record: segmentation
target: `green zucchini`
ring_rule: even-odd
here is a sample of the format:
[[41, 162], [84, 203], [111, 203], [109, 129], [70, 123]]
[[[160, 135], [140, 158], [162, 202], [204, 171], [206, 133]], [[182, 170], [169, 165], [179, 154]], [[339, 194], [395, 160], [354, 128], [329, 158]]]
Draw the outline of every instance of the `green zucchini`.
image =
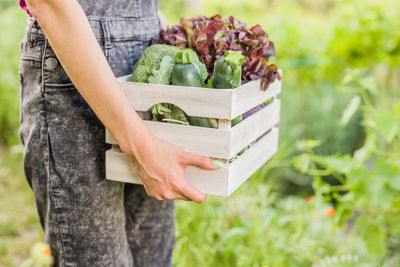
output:
[[224, 55], [219, 58], [214, 68], [213, 73], [211, 84], [211, 88], [222, 89], [229, 89], [239, 87], [241, 84], [242, 66], [244, 59], [243, 54], [239, 51], [226, 51]]
[[175, 64], [172, 70], [171, 76], [172, 84], [175, 85], [185, 86], [196, 87], [205, 87], [204, 81], [202, 81], [201, 77], [198, 71], [198, 68], [193, 64]]

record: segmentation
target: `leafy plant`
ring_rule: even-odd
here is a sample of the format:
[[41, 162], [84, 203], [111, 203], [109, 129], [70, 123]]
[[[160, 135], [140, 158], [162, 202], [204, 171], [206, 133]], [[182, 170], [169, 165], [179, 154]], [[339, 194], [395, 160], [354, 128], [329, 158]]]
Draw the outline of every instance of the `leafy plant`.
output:
[[259, 24], [249, 28], [245, 23], [238, 20], [233, 17], [225, 18], [219, 15], [215, 15], [211, 17], [200, 16], [189, 19], [182, 19], [179, 24], [165, 30], [160, 33], [160, 42], [172, 45], [182, 48], [190, 48], [197, 52], [200, 58], [206, 65], [209, 73], [210, 78], [218, 58], [222, 56], [227, 50], [241, 51], [244, 56], [242, 79], [244, 82], [263, 78], [262, 84], [264, 89], [277, 78], [281, 79], [275, 64], [268, 65], [268, 58], [276, 55], [274, 43], [268, 39], [267, 34]]
[[[344, 80], [344, 86], [358, 91], [362, 101], [357, 97], [353, 98], [344, 112], [342, 122], [345, 126], [357, 109], [361, 109], [363, 116], [362, 123], [366, 133], [365, 144], [353, 154], [320, 155], [315, 153], [313, 149], [321, 143], [316, 141], [299, 142], [299, 149], [304, 152], [293, 158], [294, 167], [302, 173], [306, 173], [315, 177], [313, 184], [317, 198], [326, 201], [335, 203], [337, 212], [334, 221], [339, 225], [350, 223], [355, 225], [359, 236], [362, 237], [370, 254], [378, 256], [383, 256], [389, 253], [387, 246], [387, 240], [391, 237], [395, 236], [400, 239], [400, 131], [400, 98], [394, 100], [392, 105], [386, 106], [384, 104], [376, 105], [371, 96], [379, 93], [368, 87], [363, 86], [363, 80], [372, 78], [367, 74], [356, 70], [349, 73]], [[324, 177], [333, 176], [337, 180], [338, 184], [333, 185], [324, 181]]]

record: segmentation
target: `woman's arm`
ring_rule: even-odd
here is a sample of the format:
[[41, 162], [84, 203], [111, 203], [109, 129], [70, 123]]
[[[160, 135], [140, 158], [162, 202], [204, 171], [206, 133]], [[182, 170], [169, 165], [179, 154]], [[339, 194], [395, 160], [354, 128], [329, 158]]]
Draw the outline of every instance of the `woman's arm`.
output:
[[161, 26], [162, 29], [166, 30], [168, 26], [168, 24], [167, 20], [161, 11], [159, 9], [158, 14], [158, 16], [160, 20]]
[[66, 72], [76, 87], [105, 126], [117, 140], [123, 152], [128, 155], [134, 164], [148, 194], [157, 199], [173, 199], [178, 198], [188, 200], [193, 200], [199, 203], [205, 200], [206, 195], [189, 184], [184, 178], [183, 174], [187, 165], [194, 165], [207, 169], [215, 169], [212, 159], [186, 152], [152, 135], [131, 105], [116, 79], [94, 35], [84, 12], [76, 0], [26, 0], [29, 10], [36, 19], [45, 33], [54, 51]]

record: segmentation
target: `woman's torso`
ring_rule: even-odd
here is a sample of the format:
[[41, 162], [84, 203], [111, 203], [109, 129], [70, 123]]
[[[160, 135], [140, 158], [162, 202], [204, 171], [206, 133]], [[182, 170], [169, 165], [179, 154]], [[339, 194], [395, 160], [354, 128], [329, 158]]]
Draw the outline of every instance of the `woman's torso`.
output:
[[136, 18], [153, 17], [157, 16], [157, 13], [159, 4], [159, 0], [78, 0], [78, 1], [85, 12], [87, 16], [115, 17], [126, 18]]
[[[152, 38], [158, 39], [161, 26], [157, 13], [158, 11], [159, 0], [78, 0], [88, 19], [91, 27], [99, 44], [103, 51], [116, 77], [132, 73], [133, 66], [139, 58], [141, 54], [149, 44]], [[34, 18], [29, 18], [26, 32], [27, 34], [26, 39], [35, 39], [39, 42], [46, 37], [38, 25]], [[29, 57], [36, 57], [39, 59], [42, 57], [31, 45], [22, 47], [22, 57], [25, 53]], [[54, 57], [54, 53], [51, 49], [44, 57]], [[50, 44], [46, 45], [50, 48]], [[30, 54], [35, 52], [35, 55]]]
[[[117, 1], [107, 1], [85, 0], [79, 0], [80, 4], [88, 16], [94, 15], [95, 16], [107, 16], [130, 17], [149, 17], [154, 16], [155, 12], [158, 10], [159, 0], [152, 1], [132, 0], [127, 1], [123, 0]], [[32, 16], [28, 10], [25, 0], [19, 0], [19, 4], [22, 9], [26, 10], [29, 15]]]

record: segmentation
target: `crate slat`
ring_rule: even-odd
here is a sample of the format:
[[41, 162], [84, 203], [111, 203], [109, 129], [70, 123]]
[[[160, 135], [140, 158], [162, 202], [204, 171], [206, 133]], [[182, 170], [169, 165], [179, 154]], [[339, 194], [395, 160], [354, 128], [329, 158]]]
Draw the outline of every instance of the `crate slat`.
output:
[[229, 168], [231, 176], [229, 180], [229, 195], [231, 194], [242, 184], [256, 171], [278, 151], [279, 128], [274, 128], [264, 136], [253, 146], [241, 156], [232, 163]]
[[[149, 131], [159, 138], [169, 142], [182, 149], [189, 152], [200, 154], [211, 157], [220, 158], [229, 158], [230, 151], [229, 151], [231, 131], [210, 128], [191, 126], [182, 125], [150, 121], [144, 121]], [[106, 142], [110, 144], [119, 144], [107, 129], [106, 134]]]
[[276, 80], [266, 91], [260, 90], [260, 80], [250, 82], [234, 89], [215, 89], [192, 87], [138, 83], [128, 82], [133, 75], [129, 75], [117, 78], [136, 111], [147, 111], [154, 105], [160, 103], [171, 103], [181, 108], [184, 112], [190, 116], [195, 116], [211, 118], [227, 119], [231, 120], [262, 103], [274, 97], [280, 93], [281, 89], [281, 81]]
[[[184, 176], [189, 182], [201, 191], [209, 194], [223, 196], [228, 196], [228, 175], [229, 171], [227, 167], [225, 167], [215, 171], [209, 171], [200, 169], [194, 166], [188, 166], [185, 171]], [[142, 183], [136, 172], [134, 167], [127, 156], [122, 153], [115, 151], [111, 150], [106, 151], [106, 174], [107, 180], [137, 184], [142, 184]]]
[[123, 88], [125, 93], [135, 109], [139, 111], [147, 111], [154, 105], [160, 103], [169, 103], [177, 106], [190, 116], [195, 116], [213, 118], [218, 118], [231, 119], [232, 105], [232, 89], [213, 89], [193, 87], [140, 83], [124, 82], [119, 82]]
[[[231, 158], [257, 138], [270, 129], [275, 125], [279, 123], [280, 107], [280, 101], [277, 99], [230, 129], [217, 129], [183, 125], [150, 121], [145, 121], [146, 127], [156, 136], [173, 144], [186, 151], [216, 158], [230, 159]], [[119, 144], [107, 129], [106, 134], [106, 142], [110, 144]]]
[[[276, 100], [244, 120], [229, 130], [200, 127], [174, 124], [149, 121], [144, 121], [150, 132], [159, 138], [163, 139], [186, 151], [216, 158], [230, 159], [231, 158], [261, 135], [266, 132], [279, 122], [280, 106], [280, 101]], [[106, 142], [112, 144], [118, 144], [107, 129], [106, 136]]]
[[232, 134], [230, 142], [230, 153], [228, 158], [231, 158], [244, 148], [246, 146], [255, 140], [260, 136], [265, 133], [269, 130], [274, 126], [279, 123], [280, 117], [280, 107], [281, 105], [280, 100], [276, 99], [276, 100], [264, 107], [262, 109], [248, 117], [238, 124], [232, 128]]
[[277, 80], [269, 86], [269, 88], [265, 91], [260, 90], [260, 85], [261, 81], [257, 80], [246, 84], [241, 86], [237, 88], [232, 92], [233, 96], [232, 111], [232, 116], [236, 117], [248, 111], [262, 103], [280, 94], [281, 90], [281, 81]]

